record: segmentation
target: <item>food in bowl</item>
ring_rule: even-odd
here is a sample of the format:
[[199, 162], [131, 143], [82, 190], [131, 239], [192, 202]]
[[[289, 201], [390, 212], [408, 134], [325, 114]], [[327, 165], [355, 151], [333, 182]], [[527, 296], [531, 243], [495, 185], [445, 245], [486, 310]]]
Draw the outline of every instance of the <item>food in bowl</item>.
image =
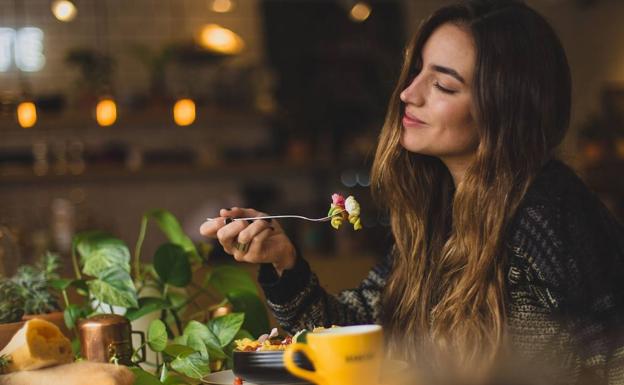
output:
[[270, 334], [265, 334], [261, 336], [256, 340], [246, 338], [235, 340], [236, 350], [245, 352], [256, 351], [274, 351], [285, 350], [287, 346], [292, 343], [293, 337], [289, 336], [283, 337], [279, 337], [278, 333], [276, 328], [273, 328]]
[[[233, 370], [235, 377], [235, 385], [241, 385], [243, 380], [257, 384], [309, 384], [306, 381], [292, 375], [285, 367], [283, 363], [283, 353], [287, 346], [295, 342], [302, 342], [307, 332], [304, 330], [292, 336], [288, 336], [282, 337], [278, 335], [277, 329], [273, 329], [271, 333], [263, 335], [256, 340], [247, 338], [235, 340], [236, 347], [233, 353]], [[305, 356], [299, 354], [295, 360], [298, 365], [312, 371], [312, 366]]]

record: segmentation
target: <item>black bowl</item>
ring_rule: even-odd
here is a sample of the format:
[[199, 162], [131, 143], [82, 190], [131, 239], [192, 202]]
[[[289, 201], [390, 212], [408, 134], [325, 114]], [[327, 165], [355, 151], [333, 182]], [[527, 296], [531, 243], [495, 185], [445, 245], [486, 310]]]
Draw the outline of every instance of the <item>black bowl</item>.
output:
[[[310, 383], [294, 375], [287, 370], [283, 362], [283, 351], [255, 351], [251, 352], [237, 351], [233, 351], [233, 371], [234, 375], [241, 378], [246, 381], [261, 385], [266, 384], [308, 384]], [[294, 360], [297, 365], [307, 370], [314, 370], [313, 366], [307, 358], [302, 353], [295, 353]]]

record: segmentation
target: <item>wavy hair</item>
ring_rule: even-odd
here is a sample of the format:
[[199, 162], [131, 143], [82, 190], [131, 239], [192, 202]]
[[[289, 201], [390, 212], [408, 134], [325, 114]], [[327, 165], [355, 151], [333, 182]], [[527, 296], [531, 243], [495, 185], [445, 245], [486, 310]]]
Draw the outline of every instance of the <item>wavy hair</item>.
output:
[[[505, 244], [507, 227], [536, 173], [553, 156], [553, 152], [564, 136], [569, 123], [571, 96], [570, 72], [565, 53], [557, 36], [545, 19], [522, 2], [507, 0], [471, 0], [440, 8], [424, 21], [406, 49], [404, 62], [397, 86], [391, 97], [384, 125], [381, 131], [372, 169], [372, 193], [389, 210], [394, 240], [394, 266], [383, 295], [382, 322], [389, 333], [391, 349], [412, 360], [424, 352], [430, 357], [431, 348], [439, 356], [451, 355], [460, 364], [475, 361], [493, 363], [505, 344], [506, 305], [505, 266]], [[460, 184], [456, 187], [448, 170], [439, 158], [408, 152], [400, 143], [402, 131], [401, 119], [404, 109], [399, 94], [421, 70], [423, 47], [436, 28], [447, 23], [455, 24], [470, 33], [475, 43], [476, 56], [472, 100], [479, 141], [476, 153]]]

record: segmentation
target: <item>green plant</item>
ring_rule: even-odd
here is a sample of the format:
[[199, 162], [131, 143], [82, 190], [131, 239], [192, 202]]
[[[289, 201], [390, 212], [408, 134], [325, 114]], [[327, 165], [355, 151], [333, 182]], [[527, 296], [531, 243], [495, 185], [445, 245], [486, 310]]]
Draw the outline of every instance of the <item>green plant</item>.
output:
[[[162, 362], [157, 368], [159, 375], [159, 380], [154, 377], [145, 382], [137, 382], [136, 385], [177, 383], [195, 383], [213, 370], [219, 370], [225, 367], [231, 367], [231, 355], [235, 345], [234, 340], [242, 338], [252, 338], [251, 334], [241, 328], [245, 317], [245, 313], [234, 313], [212, 319], [205, 323], [190, 321], [184, 329], [183, 334], [175, 338], [171, 344], [167, 344], [167, 334], [165, 324], [159, 320], [152, 321], [149, 328], [146, 342], [149, 348], [158, 354]], [[140, 370], [135, 368], [135, 373]]]
[[53, 283], [58, 277], [57, 272], [59, 265], [59, 259], [58, 255], [51, 253], [46, 253], [36, 265], [21, 265], [14, 276], [9, 278], [4, 277], [0, 278], [0, 323], [16, 322], [21, 320], [24, 314], [42, 314], [61, 310], [54, 292], [54, 287]]
[[13, 281], [5, 277], [0, 277], [0, 323], [11, 323], [20, 321], [24, 313], [24, 300], [19, 295], [19, 289]]
[[25, 265], [20, 267], [12, 279], [18, 288], [19, 295], [24, 301], [24, 314], [42, 314], [61, 310], [58, 301], [54, 292], [52, 282], [58, 278], [57, 271], [59, 267], [59, 255], [48, 252], [42, 256], [42, 258], [35, 266]]
[[[89, 232], [78, 234], [74, 237], [72, 257], [76, 279], [55, 281], [55, 287], [62, 291], [66, 304], [65, 321], [68, 327], [74, 328], [78, 319], [107, 309], [105, 304], [127, 307], [126, 317], [132, 321], [154, 312], [159, 312], [161, 316], [150, 325], [146, 345], [157, 354], [158, 360], [152, 364], [160, 374], [160, 379], [175, 378], [188, 382], [225, 367], [231, 367], [232, 341], [237, 338], [258, 336], [268, 330], [269, 324], [266, 309], [259, 296], [254, 282], [246, 271], [234, 265], [212, 266], [207, 252], [200, 253], [197, 247], [183, 231], [176, 217], [166, 210], [149, 210], [143, 217], [132, 260], [127, 246], [118, 238], [104, 232]], [[169, 240], [158, 247], [149, 263], [141, 263], [142, 246], [149, 222], [154, 222]], [[67, 290], [73, 287], [87, 299], [84, 304], [72, 304], [68, 302]], [[137, 373], [137, 384], [157, 384], [161, 381], [147, 372]], [[228, 305], [235, 313], [208, 320], [211, 310]], [[192, 281], [200, 272], [206, 272], [200, 283]], [[202, 299], [212, 304], [206, 307], [198, 301]], [[202, 246], [201, 250], [211, 249]]]

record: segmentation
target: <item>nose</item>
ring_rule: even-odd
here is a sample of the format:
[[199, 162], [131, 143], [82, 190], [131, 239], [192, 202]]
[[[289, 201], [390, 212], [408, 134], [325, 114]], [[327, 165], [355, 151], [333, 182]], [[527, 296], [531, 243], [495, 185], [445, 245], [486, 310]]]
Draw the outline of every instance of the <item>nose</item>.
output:
[[403, 103], [408, 104], [412, 104], [420, 106], [425, 103], [425, 99], [420, 82], [419, 76], [415, 76], [408, 86], [400, 94], [400, 98]]

